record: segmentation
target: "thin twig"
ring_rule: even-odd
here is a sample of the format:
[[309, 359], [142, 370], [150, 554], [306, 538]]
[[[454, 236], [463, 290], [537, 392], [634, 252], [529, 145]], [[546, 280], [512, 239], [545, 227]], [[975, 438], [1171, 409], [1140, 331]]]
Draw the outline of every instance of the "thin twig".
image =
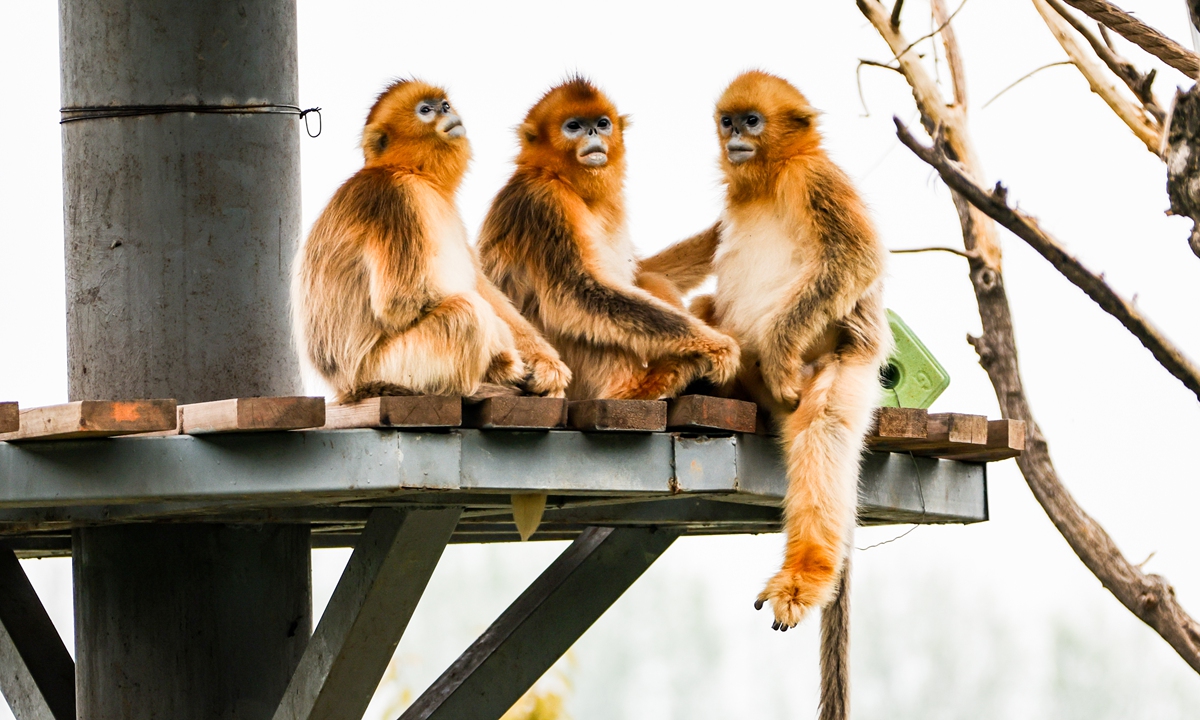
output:
[[1075, 64], [1069, 61], [1060, 61], [1044, 65], [1033, 70], [1016, 80], [994, 95], [994, 96], [981, 106], [981, 109], [987, 108], [993, 102], [1001, 96], [1022, 82], [1043, 70], [1058, 66], [1069, 66]]
[[1182, 73], [1194, 80], [1200, 72], [1200, 55], [1190, 51], [1111, 3], [1100, 0], [1065, 0], [1066, 3], [1083, 12], [1096, 21], [1106, 26]]
[[863, 59], [860, 58], [856, 70], [856, 85], [860, 102], [864, 110], [863, 117], [870, 117], [869, 109], [865, 101], [865, 97], [861, 83], [861, 70], [863, 66], [867, 66], [888, 69], [900, 74], [903, 78], [904, 73], [897, 67], [875, 61]]
[[900, 26], [900, 16], [904, 4], [904, 0], [896, 0], [890, 15], [889, 22], [893, 30], [898, 30]]
[[929, 33], [908, 44], [907, 46], [893, 57], [892, 61], [898, 60], [902, 56], [909, 52], [914, 46], [924, 41], [934, 37], [944, 29], [964, 7], [968, 0], [962, 0], [962, 2], [948, 18], [935, 29]]
[[976, 257], [974, 254], [968, 253], [954, 248], [934, 246], [936, 247], [894, 249], [888, 251], [893, 254], [910, 254], [932, 252], [941, 252], [950, 253], [968, 259]]
[[998, 183], [992, 191], [986, 191], [965, 175], [962, 169], [945, 155], [942, 148], [922, 146], [899, 118], [895, 118], [898, 138], [920, 158], [936, 170], [947, 185], [965, 198], [974, 206], [1027, 243], [1104, 310], [1115, 318], [1147, 348], [1158, 362], [1200, 399], [1200, 371], [1187, 357], [1129, 302], [1116, 293], [1101, 276], [1089, 270], [1076, 258], [1071, 255], [1052, 237], [1040, 228], [1034, 219], [1008, 206], [1006, 189]]

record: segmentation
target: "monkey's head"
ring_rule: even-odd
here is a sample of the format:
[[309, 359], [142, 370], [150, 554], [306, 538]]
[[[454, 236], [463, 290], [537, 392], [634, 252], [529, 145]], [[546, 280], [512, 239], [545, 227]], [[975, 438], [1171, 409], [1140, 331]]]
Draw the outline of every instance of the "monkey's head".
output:
[[577, 76], [551, 89], [531, 108], [519, 129], [522, 148], [517, 163], [550, 168], [565, 176], [622, 176], [624, 167], [623, 131], [628, 119], [618, 114], [614, 104], [588, 80]]
[[396, 81], [381, 93], [368, 114], [362, 137], [362, 147], [367, 165], [399, 165], [438, 176], [454, 185], [460, 180], [470, 158], [470, 147], [462, 120], [453, 108], [444, 89], [414, 79]]
[[765, 72], [755, 70], [744, 73], [734, 79], [717, 102], [715, 119], [722, 150], [722, 166], [728, 178], [747, 173], [761, 172], [773, 162], [786, 159], [805, 152], [819, 144], [819, 136], [815, 128], [817, 112], [797, 89], [785, 80]]

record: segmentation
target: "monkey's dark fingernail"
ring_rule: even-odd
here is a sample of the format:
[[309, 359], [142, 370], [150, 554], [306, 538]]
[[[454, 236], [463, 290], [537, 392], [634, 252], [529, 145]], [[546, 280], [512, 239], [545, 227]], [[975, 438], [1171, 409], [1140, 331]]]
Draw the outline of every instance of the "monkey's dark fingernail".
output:
[[780, 624], [777, 620], [773, 622], [772, 627], [773, 630], [779, 630], [780, 628]]
[[755, 601], [754, 606], [756, 610], [761, 610], [764, 604], [764, 600], [760, 598]]
[[783, 624], [780, 629], [782, 632], [786, 632], [791, 626], [787, 624]]

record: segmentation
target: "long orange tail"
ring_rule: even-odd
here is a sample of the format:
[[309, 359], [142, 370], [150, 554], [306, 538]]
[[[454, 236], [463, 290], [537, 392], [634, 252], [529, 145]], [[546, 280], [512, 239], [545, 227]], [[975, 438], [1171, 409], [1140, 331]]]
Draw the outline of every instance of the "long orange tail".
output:
[[789, 483], [784, 502], [784, 526], [787, 537], [783, 567], [767, 584], [755, 606], [770, 602], [775, 618], [775, 629], [785, 629], [797, 625], [811, 608], [824, 606], [833, 598], [856, 518], [857, 484], [862, 444], [879, 391], [876, 364], [849, 363], [840, 358], [819, 369], [811, 379], [798, 408], [783, 420], [781, 436]]

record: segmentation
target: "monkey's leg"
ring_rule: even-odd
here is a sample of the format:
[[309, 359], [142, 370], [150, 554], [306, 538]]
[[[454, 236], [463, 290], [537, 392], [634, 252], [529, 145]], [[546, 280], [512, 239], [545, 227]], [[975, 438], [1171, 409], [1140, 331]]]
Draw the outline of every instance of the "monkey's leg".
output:
[[524, 363], [522, 381], [528, 391], [534, 394], [563, 398], [571, 377], [571, 372], [555, 350], [541, 335], [515, 308], [506, 296], [502, 293], [485, 277], [480, 276], [479, 284], [481, 293], [489, 303], [498, 317], [506, 326], [520, 359]]
[[479, 299], [464, 295], [454, 295], [446, 298], [411, 328], [380, 343], [372, 352], [364, 366], [362, 382], [381, 382], [398, 384], [420, 394], [467, 395], [475, 392], [492, 362], [495, 342]]
[[784, 526], [787, 537], [783, 566], [758, 597], [756, 608], [769, 601], [774, 613], [776, 630], [795, 626], [813, 607], [824, 607], [833, 596], [845, 553], [846, 544], [855, 522], [858, 477], [862, 443], [879, 390], [875, 364], [848, 364], [840, 360], [823, 364], [804, 386], [799, 407], [782, 421], [782, 440], [789, 484], [784, 501]]
[[661, 300], [681, 310], [685, 309], [683, 297], [677, 286], [664, 275], [653, 272], [644, 271], [639, 273], [635, 281], [635, 285]]

